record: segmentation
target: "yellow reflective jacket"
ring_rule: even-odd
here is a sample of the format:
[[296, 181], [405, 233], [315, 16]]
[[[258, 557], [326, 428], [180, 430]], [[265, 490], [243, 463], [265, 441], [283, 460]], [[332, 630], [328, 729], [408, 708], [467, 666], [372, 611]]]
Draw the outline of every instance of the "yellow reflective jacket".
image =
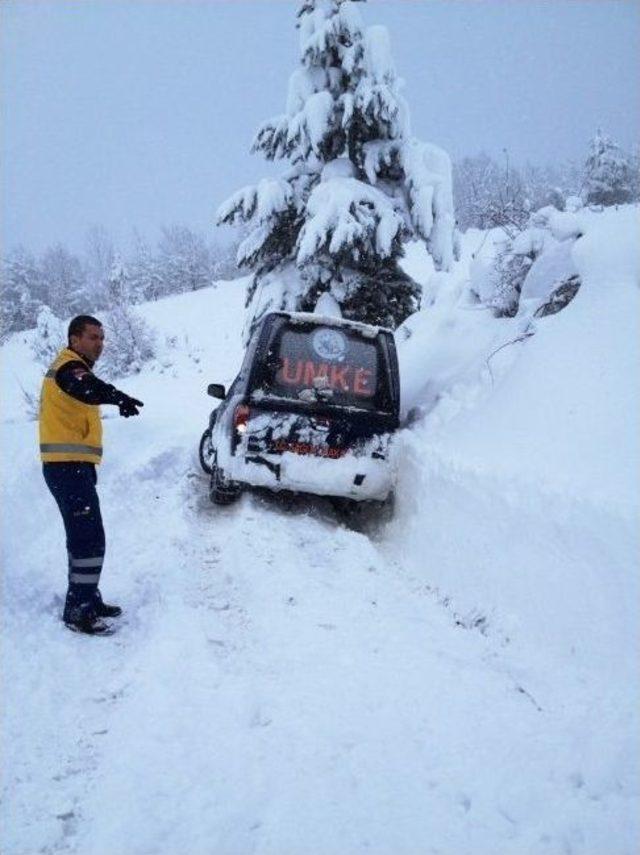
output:
[[55, 380], [56, 371], [68, 362], [80, 360], [90, 372], [90, 367], [83, 358], [69, 348], [63, 348], [47, 372], [43, 380], [40, 405], [39, 424], [40, 455], [43, 462], [69, 462], [78, 461], [100, 464], [102, 456], [102, 428], [99, 405], [86, 404], [69, 395], [58, 386]]

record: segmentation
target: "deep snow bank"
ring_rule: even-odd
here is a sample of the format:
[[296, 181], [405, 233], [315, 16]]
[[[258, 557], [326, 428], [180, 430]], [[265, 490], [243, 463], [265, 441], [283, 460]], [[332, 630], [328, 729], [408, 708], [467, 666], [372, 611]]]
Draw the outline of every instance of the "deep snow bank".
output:
[[[408, 322], [409, 337], [399, 342], [409, 404], [424, 416], [405, 432], [396, 519], [389, 534], [391, 542], [402, 545], [413, 574], [426, 582], [456, 609], [463, 624], [499, 633], [509, 643], [546, 651], [547, 665], [574, 676], [580, 672], [611, 690], [625, 720], [630, 721], [633, 693], [638, 688], [635, 652], [639, 646], [638, 515], [640, 448], [640, 307], [637, 205], [580, 214], [583, 235], [571, 249], [583, 283], [575, 299], [559, 314], [537, 319], [529, 316], [498, 320], [465, 300], [465, 265], [443, 282], [443, 297]], [[478, 244], [478, 233], [468, 235], [465, 251]]]
[[583, 283], [575, 299], [560, 313], [535, 320], [528, 316], [499, 320], [464, 299], [469, 254], [480, 245], [482, 238], [477, 232], [467, 236], [464, 261], [442, 287], [442, 297], [406, 322], [410, 338], [399, 337], [405, 408], [418, 407], [429, 416], [418, 430], [431, 451], [465, 468], [529, 482], [538, 490], [564, 493], [610, 506], [627, 515], [638, 513], [640, 458], [640, 390], [637, 378], [640, 364], [640, 263], [637, 236], [640, 231], [639, 207], [625, 206], [600, 212], [582, 211], [578, 215], [584, 235], [573, 244], [572, 256]]
[[[499, 321], [466, 298], [469, 261], [486, 236], [476, 232], [466, 236], [462, 261], [450, 276], [426, 279], [431, 302], [398, 332], [405, 414], [413, 410], [416, 421], [403, 433], [397, 514], [386, 535], [389, 555], [403, 554], [403, 569], [417, 586], [426, 586], [466, 629], [494, 638], [507, 657], [515, 656], [519, 676], [543, 716], [557, 717], [561, 697], [573, 722], [562, 742], [568, 762], [580, 767], [580, 786], [603, 808], [602, 822], [584, 827], [585, 807], [566, 813], [567, 826], [582, 830], [569, 848], [592, 853], [633, 851], [639, 829], [634, 814], [640, 792], [637, 759], [640, 754], [637, 718], [640, 580], [638, 575], [639, 535], [640, 414], [638, 374], [640, 367], [640, 263], [638, 254], [639, 208], [632, 206], [578, 214], [583, 235], [570, 249], [583, 283], [574, 300], [558, 314], [538, 319], [526, 314]], [[524, 753], [522, 771], [527, 805], [533, 802], [531, 757]], [[543, 837], [531, 851], [544, 851]]]

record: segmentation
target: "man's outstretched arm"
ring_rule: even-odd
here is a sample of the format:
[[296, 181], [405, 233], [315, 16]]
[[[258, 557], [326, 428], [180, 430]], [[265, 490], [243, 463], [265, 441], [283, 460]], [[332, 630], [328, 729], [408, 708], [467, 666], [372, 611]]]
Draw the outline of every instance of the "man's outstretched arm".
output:
[[66, 393], [77, 400], [89, 405], [110, 404], [118, 406], [121, 414], [126, 417], [139, 414], [138, 407], [144, 406], [142, 402], [125, 394], [112, 385], [104, 382], [97, 377], [79, 360], [74, 360], [66, 363], [56, 372], [55, 379], [56, 384]]

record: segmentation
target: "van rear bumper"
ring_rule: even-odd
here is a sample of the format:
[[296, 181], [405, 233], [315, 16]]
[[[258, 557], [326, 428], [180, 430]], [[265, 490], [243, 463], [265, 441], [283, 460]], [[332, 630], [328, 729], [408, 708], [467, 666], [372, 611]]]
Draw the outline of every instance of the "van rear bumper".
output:
[[395, 466], [390, 458], [378, 459], [371, 456], [348, 453], [337, 460], [297, 454], [287, 451], [280, 454], [251, 453], [237, 454], [230, 459], [226, 474], [233, 480], [250, 486], [263, 487], [276, 491], [306, 492], [320, 495], [350, 498], [358, 501], [373, 500], [384, 501], [392, 491], [395, 483]]

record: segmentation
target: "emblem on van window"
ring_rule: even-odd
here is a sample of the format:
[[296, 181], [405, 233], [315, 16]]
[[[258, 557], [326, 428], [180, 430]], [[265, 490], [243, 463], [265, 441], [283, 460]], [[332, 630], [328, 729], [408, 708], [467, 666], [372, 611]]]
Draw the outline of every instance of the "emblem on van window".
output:
[[347, 349], [347, 340], [344, 334], [337, 330], [325, 328], [316, 331], [312, 337], [312, 345], [314, 350], [319, 357], [330, 362], [338, 362], [344, 359]]

